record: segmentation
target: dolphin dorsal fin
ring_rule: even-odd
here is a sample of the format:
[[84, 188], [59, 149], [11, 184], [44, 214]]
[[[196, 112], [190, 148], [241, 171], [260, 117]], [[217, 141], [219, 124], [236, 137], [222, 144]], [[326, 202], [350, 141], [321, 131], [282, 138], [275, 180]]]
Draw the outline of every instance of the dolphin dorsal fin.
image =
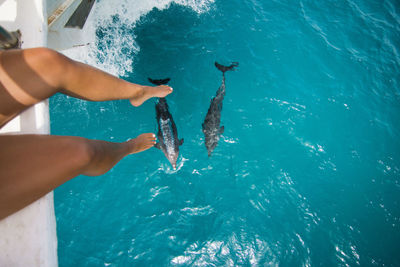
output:
[[179, 140], [179, 146], [181, 146], [183, 144], [184, 140], [184, 138], [183, 138]]

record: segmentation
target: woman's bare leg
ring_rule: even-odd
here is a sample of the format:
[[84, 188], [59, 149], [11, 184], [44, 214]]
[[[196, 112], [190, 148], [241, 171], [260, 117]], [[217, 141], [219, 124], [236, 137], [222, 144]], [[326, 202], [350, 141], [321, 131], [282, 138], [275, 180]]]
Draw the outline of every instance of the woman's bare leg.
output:
[[114, 143], [77, 137], [71, 137], [40, 135], [26, 135], [0, 136], [0, 220], [35, 201], [65, 182], [81, 174], [92, 176], [100, 175], [108, 171], [120, 160], [128, 154], [137, 153], [152, 147], [155, 143], [155, 136], [150, 133], [140, 135], [136, 138], [123, 143]]
[[102, 101], [120, 99], [129, 99], [133, 106], [138, 106], [151, 97], [164, 97], [173, 91], [169, 86], [144, 86], [128, 82], [118, 78], [85, 64], [74, 61], [53, 50], [45, 48], [34, 48], [23, 50], [13, 50], [0, 52], [0, 128], [6, 122], [26, 108], [47, 98], [58, 92], [64, 93], [79, 98], [94, 101]]
[[[80, 174], [91, 175], [100, 175], [112, 168], [118, 161], [128, 154], [135, 153], [145, 150], [154, 145], [155, 139], [154, 134], [144, 134], [124, 143], [113, 143], [74, 137], [67, 137], [40, 135], [0, 136], [0, 219], [5, 217], [33, 202], [63, 183]], [[30, 106], [49, 97], [58, 92], [93, 101], [101, 101], [117, 99], [129, 99], [133, 105], [138, 106], [149, 98], [155, 96], [162, 97], [172, 92], [169, 86], [150, 87], [134, 84], [124, 81], [92, 67], [74, 61], [52, 50], [43, 48], [7, 51], [0, 52], [0, 128], [8, 121]]]

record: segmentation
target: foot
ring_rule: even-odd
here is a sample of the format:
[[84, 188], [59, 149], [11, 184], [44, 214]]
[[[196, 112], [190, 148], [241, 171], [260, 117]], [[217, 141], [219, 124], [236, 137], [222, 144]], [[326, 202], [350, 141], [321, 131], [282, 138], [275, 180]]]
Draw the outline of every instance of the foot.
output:
[[144, 86], [143, 89], [142, 93], [140, 95], [130, 99], [131, 104], [136, 107], [139, 106], [144, 102], [150, 98], [155, 97], [164, 97], [171, 93], [173, 91], [172, 88], [166, 85], [162, 85], [158, 86], [154, 86], [156, 87], [148, 86]]
[[156, 138], [154, 134], [152, 133], [145, 133], [143, 134], [142, 134], [133, 139], [129, 140], [128, 142], [131, 146], [131, 154], [136, 153], [138, 153], [146, 150], [152, 147], [156, 144]]

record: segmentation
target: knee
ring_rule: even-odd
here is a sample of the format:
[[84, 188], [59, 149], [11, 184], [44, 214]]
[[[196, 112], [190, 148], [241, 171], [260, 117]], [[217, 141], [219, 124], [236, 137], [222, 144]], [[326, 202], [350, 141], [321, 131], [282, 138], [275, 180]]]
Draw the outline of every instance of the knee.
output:
[[73, 166], [78, 170], [79, 174], [90, 176], [97, 176], [102, 175], [108, 171], [112, 167], [109, 162], [110, 158], [109, 152], [106, 151], [102, 145], [102, 141], [95, 140], [91, 140], [84, 138], [78, 137], [74, 137], [73, 144], [71, 144], [72, 152], [71, 158]]
[[63, 78], [68, 70], [71, 64], [71, 60], [62, 54], [54, 50], [44, 47], [39, 48], [35, 48], [31, 50], [29, 54], [33, 60], [35, 65], [40, 69], [45, 69], [47, 74], [46, 79], [52, 86], [57, 87], [62, 87], [63, 83]]
[[93, 162], [94, 156], [94, 150], [89, 140], [84, 138], [78, 137], [68, 137], [64, 142], [63, 146], [65, 150], [63, 151], [67, 151], [70, 163], [71, 163], [71, 168], [77, 171], [81, 174], [85, 172], [88, 167]]
[[54, 50], [48, 48], [42, 47], [38, 48], [36, 48], [32, 49], [32, 54], [43, 64], [45, 64], [51, 67], [64, 67], [67, 62], [66, 57], [60, 53]]

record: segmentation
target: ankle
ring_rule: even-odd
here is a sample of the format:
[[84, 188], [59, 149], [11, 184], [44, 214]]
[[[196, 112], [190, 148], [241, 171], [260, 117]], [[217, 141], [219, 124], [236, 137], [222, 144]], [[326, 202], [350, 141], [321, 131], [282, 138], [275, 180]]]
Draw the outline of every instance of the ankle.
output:
[[123, 144], [126, 148], [128, 152], [126, 153], [130, 154], [133, 154], [137, 152], [135, 152], [137, 149], [137, 143], [135, 139], [131, 139], [123, 143]]

